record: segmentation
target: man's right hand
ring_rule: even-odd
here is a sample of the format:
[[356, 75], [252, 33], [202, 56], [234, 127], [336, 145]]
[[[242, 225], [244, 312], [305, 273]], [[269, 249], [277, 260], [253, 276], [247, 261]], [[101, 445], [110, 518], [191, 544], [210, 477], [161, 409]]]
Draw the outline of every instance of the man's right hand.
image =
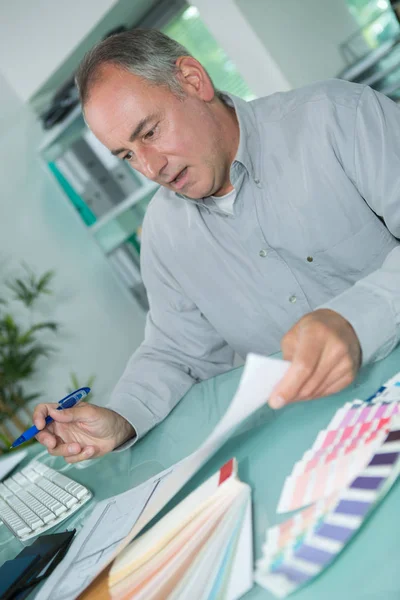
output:
[[[72, 408], [57, 411], [58, 404], [40, 404], [34, 409], [33, 420], [36, 427], [42, 431], [36, 435], [36, 439], [48, 449], [50, 455], [64, 457], [68, 463], [74, 463], [91, 458], [101, 456], [109, 452], [134, 436], [136, 432], [129, 422], [120, 415], [112, 410], [83, 402]], [[45, 419], [49, 415], [55, 420], [46, 426]]]

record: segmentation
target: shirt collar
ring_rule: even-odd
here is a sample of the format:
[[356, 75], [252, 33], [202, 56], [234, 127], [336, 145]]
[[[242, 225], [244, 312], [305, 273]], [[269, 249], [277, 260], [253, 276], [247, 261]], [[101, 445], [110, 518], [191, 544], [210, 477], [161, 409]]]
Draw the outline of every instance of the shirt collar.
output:
[[258, 135], [253, 112], [251, 105], [243, 99], [228, 93], [222, 91], [221, 98], [226, 104], [234, 107], [239, 125], [239, 144], [237, 153], [231, 167], [231, 172], [235, 167], [235, 163], [241, 163], [245, 168], [253, 179], [255, 176], [254, 168], [255, 152], [258, 145], [256, 140]]
[[[258, 132], [252, 107], [248, 102], [238, 97], [226, 92], [220, 92], [220, 97], [228, 106], [232, 106], [235, 110], [239, 126], [239, 146], [234, 160], [230, 169], [230, 176], [232, 184], [236, 187], [235, 183], [241, 176], [241, 165], [247, 170], [251, 178], [255, 179], [255, 170], [254, 166], [256, 151], [259, 146], [258, 141]], [[174, 193], [179, 197], [189, 200], [203, 206], [206, 199], [196, 200], [191, 199], [180, 193]]]

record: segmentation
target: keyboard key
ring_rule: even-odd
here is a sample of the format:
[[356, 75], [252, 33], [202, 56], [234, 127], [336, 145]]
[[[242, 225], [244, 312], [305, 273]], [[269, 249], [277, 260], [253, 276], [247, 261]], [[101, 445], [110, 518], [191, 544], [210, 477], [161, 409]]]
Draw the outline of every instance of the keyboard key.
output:
[[8, 497], [13, 496], [13, 492], [9, 489], [2, 483], [0, 483], [0, 497], [5, 499]]
[[12, 508], [25, 523], [33, 530], [35, 530], [40, 527], [44, 525], [44, 522], [25, 504], [17, 497], [15, 497], [12, 502]]
[[44, 464], [39, 462], [35, 462], [32, 466], [34, 469], [34, 470], [43, 475], [48, 471], [51, 469], [45, 465]]
[[26, 489], [31, 494], [38, 500], [44, 504], [53, 512], [58, 516], [67, 510], [67, 507], [54, 498], [49, 494], [39, 487], [34, 485]]
[[28, 534], [31, 530], [27, 525], [4, 501], [0, 500], [0, 518], [13, 529], [17, 532], [17, 535], [22, 536]]
[[18, 494], [21, 488], [20, 487], [11, 477], [4, 482], [4, 485], [12, 492]]
[[52, 482], [44, 477], [42, 479], [37, 481], [37, 485], [50, 494], [60, 502], [66, 506], [69, 507], [76, 503], [78, 501], [75, 497], [61, 489]]
[[23, 475], [27, 477], [31, 482], [34, 482], [41, 479], [41, 475], [37, 472], [34, 470], [28, 468], [30, 467], [26, 467], [21, 471]]
[[0, 484], [0, 518], [17, 537], [22, 541], [41, 534], [65, 519], [75, 512], [92, 497], [91, 492], [85, 487], [51, 468], [33, 460], [29, 465]]
[[47, 477], [52, 481], [59, 486], [74, 496], [79, 499], [86, 495], [87, 491], [85, 487], [61, 474], [61, 473], [56, 472]]
[[21, 500], [26, 504], [46, 523], [47, 523], [55, 519], [56, 514], [50, 510], [43, 504], [26, 491], [21, 491], [20, 496]]

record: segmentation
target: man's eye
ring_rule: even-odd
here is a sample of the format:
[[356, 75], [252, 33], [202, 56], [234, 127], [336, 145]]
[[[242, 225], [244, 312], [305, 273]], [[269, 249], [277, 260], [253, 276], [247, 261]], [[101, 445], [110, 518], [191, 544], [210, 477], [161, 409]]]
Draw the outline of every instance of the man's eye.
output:
[[122, 160], [124, 160], [128, 161], [132, 160], [133, 156], [133, 153], [132, 152], [128, 152], [125, 156], [123, 156]]
[[144, 135], [144, 139], [146, 140], [151, 139], [158, 133], [159, 124], [158, 123]]

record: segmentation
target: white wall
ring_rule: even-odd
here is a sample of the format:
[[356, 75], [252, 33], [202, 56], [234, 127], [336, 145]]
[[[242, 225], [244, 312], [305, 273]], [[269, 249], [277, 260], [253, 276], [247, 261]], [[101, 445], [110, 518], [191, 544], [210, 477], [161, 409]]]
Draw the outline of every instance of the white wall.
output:
[[[267, 49], [292, 87], [297, 87], [318, 80], [336, 76], [345, 65], [339, 51], [339, 45], [358, 28], [347, 7], [346, 0], [234, 0], [237, 6], [251, 27]], [[245, 53], [248, 49], [242, 46], [240, 36], [236, 30], [239, 48]]]
[[116, 0], [0, 0], [0, 70], [23, 101], [29, 99], [35, 92], [60, 65], [110, 8], [115, 4]]
[[[59, 321], [63, 325], [60, 333], [51, 341], [60, 351], [49, 360], [42, 359], [40, 373], [31, 385], [31, 389], [42, 391], [47, 401], [60, 399], [68, 384], [70, 371], [76, 371], [82, 380], [96, 374], [96, 402], [104, 403], [122, 371], [128, 358], [143, 339], [144, 317], [134, 300], [114, 275], [112, 269], [77, 214], [37, 157], [39, 127], [32, 113], [17, 97], [4, 78], [0, 76], [0, 276], [1, 282], [18, 272], [21, 261], [26, 261], [38, 274], [50, 269], [56, 270], [55, 293], [43, 303], [36, 317]], [[0, 297], [5, 296], [5, 288], [0, 283]]]

